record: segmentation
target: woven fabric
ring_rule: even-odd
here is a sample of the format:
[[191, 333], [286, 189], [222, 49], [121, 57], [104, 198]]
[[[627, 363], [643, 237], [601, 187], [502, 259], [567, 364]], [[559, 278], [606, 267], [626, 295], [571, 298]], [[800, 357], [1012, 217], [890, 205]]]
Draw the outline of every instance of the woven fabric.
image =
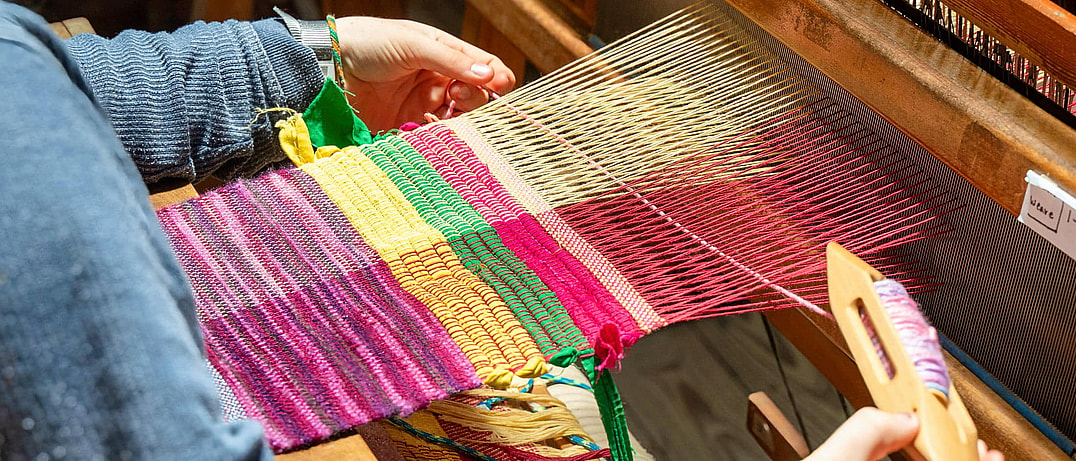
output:
[[387, 136], [384, 141], [365, 152], [387, 175], [416, 209], [427, 223], [443, 233], [463, 264], [496, 291], [531, 335], [546, 358], [556, 365], [573, 364], [581, 353], [592, 353], [586, 339], [576, 326], [555, 294], [512, 252], [505, 246], [498, 234], [442, 177], [411, 144], [398, 136]]
[[416, 130], [414, 135], [442, 148], [431, 148], [425, 155], [466, 200], [497, 230], [508, 247], [527, 263], [555, 292], [598, 353], [601, 367], [612, 366], [628, 347], [646, 333], [667, 324], [611, 264], [611, 263], [564, 223], [556, 212], [516, 175], [512, 170], [464, 120], [454, 119], [425, 128], [426, 132]]
[[460, 139], [464, 141], [488, 168], [492, 174], [536, 219], [549, 234], [557, 241], [560, 248], [570, 252], [591, 271], [635, 319], [637, 324], [645, 331], [649, 332], [668, 324], [632, 286], [624, 276], [603, 256], [565, 223], [553, 208], [514, 171], [509, 164], [484, 141], [481, 135], [462, 118], [455, 118], [444, 122]]
[[247, 416], [261, 421], [271, 446], [279, 452], [303, 445], [378, 418], [408, 414], [432, 401], [480, 384], [469, 362], [429, 310], [396, 283], [387, 266], [351, 226], [343, 214], [308, 175], [294, 168], [233, 184], [178, 206], [163, 209], [157, 214], [193, 287], [209, 360]]
[[522, 377], [539, 376], [549, 368], [532, 338], [497, 294], [461, 264], [444, 235], [423, 221], [420, 215], [388, 177], [364, 152], [375, 149], [386, 142], [379, 142], [361, 147], [349, 147], [336, 151], [329, 157], [302, 165], [302, 169], [310, 174], [339, 207], [367, 242], [378, 252], [402, 287], [423, 302], [437, 317], [470, 360], [486, 383], [496, 388], [510, 384], [513, 373]]
[[586, 267], [569, 252], [560, 251], [560, 246], [493, 176], [487, 166], [481, 162], [470, 147], [440, 123], [431, 125], [400, 135], [413, 144], [422, 146], [421, 152], [437, 170], [494, 228], [508, 247], [531, 267], [558, 295], [579, 327], [593, 344], [601, 344], [601, 326], [614, 323], [623, 335], [636, 339], [642, 336], [642, 331], [633, 318]]

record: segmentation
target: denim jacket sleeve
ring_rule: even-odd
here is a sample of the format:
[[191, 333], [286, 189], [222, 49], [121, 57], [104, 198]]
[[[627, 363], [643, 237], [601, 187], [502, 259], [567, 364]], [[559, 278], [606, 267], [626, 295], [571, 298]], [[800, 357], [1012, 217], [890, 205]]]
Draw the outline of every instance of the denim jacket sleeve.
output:
[[280, 111], [258, 116], [258, 109], [282, 107], [303, 111], [325, 82], [313, 52], [293, 39], [283, 25], [274, 19], [255, 22], [194, 23], [171, 33], [122, 32], [111, 40], [85, 33], [67, 40], [67, 47], [145, 181], [150, 186], [197, 182], [210, 174], [224, 179], [253, 174], [268, 164], [286, 159], [274, 135], [273, 123], [282, 116]]

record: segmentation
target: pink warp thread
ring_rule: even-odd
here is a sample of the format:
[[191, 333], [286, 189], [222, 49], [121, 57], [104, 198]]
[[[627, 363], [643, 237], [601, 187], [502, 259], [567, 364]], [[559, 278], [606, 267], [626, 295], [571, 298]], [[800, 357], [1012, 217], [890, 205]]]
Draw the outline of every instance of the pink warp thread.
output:
[[586, 336], [600, 360], [599, 368], [615, 368], [630, 346], [644, 335], [633, 317], [616, 299], [570, 252], [564, 251], [543, 228], [498, 182], [465, 142], [460, 139], [448, 128], [440, 124], [431, 124], [420, 129], [401, 134], [402, 138], [415, 147], [456, 191], [476, 209], [483, 218], [492, 225], [506, 246], [519, 256], [556, 294], [576, 324]]

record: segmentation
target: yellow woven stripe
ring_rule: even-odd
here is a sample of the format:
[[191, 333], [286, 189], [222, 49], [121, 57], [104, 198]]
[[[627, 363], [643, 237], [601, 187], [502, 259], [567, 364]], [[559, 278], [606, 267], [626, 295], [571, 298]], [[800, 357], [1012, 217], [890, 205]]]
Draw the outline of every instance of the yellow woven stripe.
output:
[[524, 377], [534, 377], [547, 372], [547, 366], [534, 341], [495, 292], [462, 265], [442, 234], [422, 220], [418, 212], [373, 161], [363, 154], [361, 148], [348, 147], [328, 158], [305, 164], [300, 167], [315, 179], [326, 193], [339, 207], [371, 247], [378, 252], [402, 287], [421, 301], [435, 314], [475, 367], [478, 374], [491, 386], [504, 387], [511, 381], [512, 373]]

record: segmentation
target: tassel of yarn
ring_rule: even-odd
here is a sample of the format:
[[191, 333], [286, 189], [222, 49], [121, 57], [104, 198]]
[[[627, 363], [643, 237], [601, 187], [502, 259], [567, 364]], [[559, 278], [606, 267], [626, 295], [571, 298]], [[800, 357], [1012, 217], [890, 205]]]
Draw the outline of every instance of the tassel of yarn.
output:
[[593, 443], [564, 403], [552, 396], [539, 394], [489, 389], [476, 389], [463, 392], [459, 395], [484, 400], [494, 399], [499, 402], [511, 401], [522, 405], [499, 405], [495, 410], [461, 401], [450, 399], [433, 402], [429, 408], [441, 420], [463, 426], [484, 434], [488, 434], [488, 438], [483, 440], [460, 438], [459, 443], [491, 443], [510, 446], [529, 445], [540, 454], [551, 457], [568, 457], [591, 452], [582, 446], [572, 445], [562, 448], [554, 448], [544, 443], [557, 438], [578, 438]]

